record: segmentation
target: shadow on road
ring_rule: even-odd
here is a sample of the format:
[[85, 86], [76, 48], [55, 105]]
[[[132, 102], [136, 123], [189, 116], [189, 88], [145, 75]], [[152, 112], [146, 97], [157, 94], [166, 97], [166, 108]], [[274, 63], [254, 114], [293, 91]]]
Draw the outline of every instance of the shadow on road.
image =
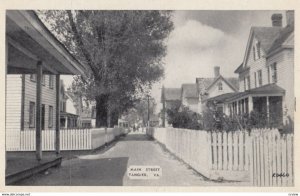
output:
[[131, 133], [129, 134], [125, 137], [119, 140], [122, 141], [148, 141], [153, 140], [150, 137], [143, 133]]
[[82, 159], [78, 162], [55, 169], [49, 171], [50, 173], [47, 177], [43, 174], [40, 174], [19, 182], [15, 184], [24, 186], [28, 185], [33, 186], [71, 186], [123, 186], [123, 178], [126, 174], [128, 162], [129, 157], [118, 157], [116, 158], [111, 158], [89, 159]]

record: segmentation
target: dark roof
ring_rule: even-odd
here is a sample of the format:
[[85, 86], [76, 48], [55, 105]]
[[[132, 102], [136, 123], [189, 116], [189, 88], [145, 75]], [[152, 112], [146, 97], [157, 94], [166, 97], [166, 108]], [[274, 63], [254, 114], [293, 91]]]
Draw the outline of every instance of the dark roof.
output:
[[239, 93], [237, 92], [233, 92], [235, 93], [227, 93], [213, 97], [211, 97], [207, 99], [203, 100], [203, 102], [216, 101], [218, 103], [223, 103], [226, 99], [231, 97]]
[[233, 77], [229, 77], [224, 79], [226, 80], [237, 90], [239, 90], [239, 82], [238, 78]]
[[76, 114], [74, 114], [66, 112], [61, 111], [60, 114], [61, 117], [69, 116], [78, 117], [78, 115]]
[[[294, 26], [293, 25], [289, 25], [285, 27], [252, 27], [252, 30], [253, 36], [257, 38], [260, 43], [261, 47], [266, 53], [268, 55], [281, 46], [284, 42], [294, 30]], [[246, 69], [248, 68], [243, 67], [243, 62], [235, 71], [235, 73], [240, 73]]]
[[[198, 87], [198, 92], [205, 91], [215, 82], [221, 77], [228, 83], [229, 83], [229, 86], [231, 86], [236, 90], [240, 89], [239, 88], [239, 83], [238, 78], [230, 77], [226, 77], [226, 78], [221, 75], [219, 77], [215, 78], [196, 78], [196, 83], [198, 84], [197, 89]], [[203, 88], [204, 86], [204, 90]]]
[[262, 49], [266, 52], [268, 52], [271, 47], [273, 43], [280, 33], [284, 28], [282, 27], [252, 27], [253, 33], [253, 35], [257, 38], [260, 43]]
[[164, 88], [162, 89], [162, 93], [163, 93], [165, 94], [161, 96], [164, 96], [165, 101], [171, 101], [180, 100], [181, 98], [181, 89], [179, 88]]
[[272, 95], [279, 94], [283, 95], [285, 94], [285, 90], [277, 85], [275, 84], [268, 84], [257, 88], [251, 89], [246, 91], [233, 94], [233, 95], [226, 98], [226, 101], [232, 101], [236, 99], [238, 99], [247, 95], [257, 95], [261, 94]]
[[215, 80], [214, 76], [213, 78], [196, 78], [196, 82], [198, 85], [198, 90], [202, 90], [200, 88], [204, 88], [203, 90], [206, 90]]
[[270, 48], [269, 49], [268, 54], [269, 54], [273, 51], [280, 47], [286, 40], [290, 35], [293, 31], [294, 33], [294, 25], [289, 25], [287, 26], [282, 30], [281, 31], [279, 34], [273, 42]]
[[238, 68], [233, 72], [236, 73], [240, 73], [248, 69], [250, 69], [250, 67], [243, 67], [243, 62], [242, 64], [238, 66]]
[[198, 98], [198, 96], [197, 85], [195, 84], [182, 84], [182, 89], [185, 93], [185, 97], [188, 98]]

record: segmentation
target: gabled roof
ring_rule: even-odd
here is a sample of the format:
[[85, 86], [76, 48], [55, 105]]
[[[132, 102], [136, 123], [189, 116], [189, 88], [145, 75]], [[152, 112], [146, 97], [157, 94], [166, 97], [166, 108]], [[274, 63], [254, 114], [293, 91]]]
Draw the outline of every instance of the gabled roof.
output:
[[240, 73], [246, 69], [245, 64], [247, 61], [248, 56], [250, 52], [249, 53], [250, 47], [254, 36], [260, 43], [261, 47], [265, 52], [268, 56], [269, 55], [275, 50], [282, 46], [282, 45], [285, 41], [291, 34], [294, 30], [294, 26], [293, 25], [289, 25], [285, 27], [253, 27], [251, 28], [249, 37], [245, 53], [243, 62], [235, 71], [235, 73]]
[[272, 53], [273, 51], [282, 46], [282, 45], [287, 39], [294, 31], [294, 25], [290, 25], [286, 26], [283, 30], [281, 30], [279, 34], [273, 42], [271, 46], [268, 51], [268, 54]]
[[173, 101], [180, 100], [181, 98], [181, 89], [179, 88], [163, 88], [162, 91], [162, 98], [160, 99], [167, 101]]
[[284, 28], [280, 27], [252, 27], [253, 31], [253, 34], [255, 37], [260, 43], [262, 49], [267, 53], [271, 47], [273, 43], [280, 33]]
[[239, 88], [238, 79], [236, 78], [224, 78], [221, 74], [219, 77], [215, 78], [215, 80], [211, 83], [209, 87], [207, 87], [207, 91], [208, 90], [219, 80], [223, 80], [228, 86], [232, 88], [232, 90], [237, 91]]
[[208, 90], [212, 85], [216, 83], [218, 79], [222, 78], [222, 80], [228, 84], [235, 91], [239, 89], [239, 86], [238, 79], [233, 77], [228, 77], [224, 78], [221, 74], [219, 77], [215, 78], [196, 78], [197, 88], [198, 88], [198, 92], [202, 92]]
[[206, 90], [215, 80], [215, 78], [213, 77], [209, 78], [196, 78], [196, 83], [198, 84], [198, 88], [199, 92], [201, 89], [199, 88], [205, 88], [202, 90]]
[[194, 82], [193, 84], [182, 84], [182, 90], [184, 93], [186, 98], [198, 98], [198, 95], [197, 86]]

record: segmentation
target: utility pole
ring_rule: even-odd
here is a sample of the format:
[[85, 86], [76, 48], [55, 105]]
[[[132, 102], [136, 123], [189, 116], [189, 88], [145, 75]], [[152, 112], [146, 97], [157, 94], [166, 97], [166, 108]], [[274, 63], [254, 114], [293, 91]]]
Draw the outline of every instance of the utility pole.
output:
[[148, 125], [147, 123], [148, 127], [149, 130], [150, 125], [150, 110], [149, 112], [150, 108], [150, 105], [149, 100], [150, 102], [149, 98], [150, 100], [150, 95], [147, 95], [148, 101]]

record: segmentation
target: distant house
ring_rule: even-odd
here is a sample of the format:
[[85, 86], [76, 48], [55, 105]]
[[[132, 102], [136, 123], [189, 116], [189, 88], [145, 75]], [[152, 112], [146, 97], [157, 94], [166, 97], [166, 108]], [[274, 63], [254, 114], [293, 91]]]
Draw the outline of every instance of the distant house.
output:
[[[197, 91], [198, 91], [199, 96], [198, 113], [203, 113], [208, 101], [215, 97], [219, 97], [219, 101], [224, 99], [220, 99], [220, 98], [228, 96], [229, 94], [238, 92], [239, 87], [238, 84], [238, 78], [230, 77], [223, 77], [220, 73], [220, 67], [215, 65], [214, 70], [215, 77], [209, 78], [196, 78]], [[218, 109], [222, 111], [223, 111], [223, 105], [221, 104]]]
[[272, 27], [251, 27], [243, 63], [235, 70], [235, 73], [239, 74], [239, 82], [240, 92], [226, 98], [225, 101], [226, 113], [231, 115], [242, 114], [248, 114], [252, 111], [266, 114], [266, 121], [279, 126], [282, 124], [290, 126], [293, 126], [295, 102], [294, 95], [294, 11], [287, 11], [286, 15], [287, 21], [287, 27], [282, 27], [282, 14], [276, 14], [272, 15]]
[[66, 91], [65, 92], [65, 88], [63, 80], [61, 80], [61, 87], [60, 92], [61, 90], [60, 97], [61, 95], [60, 102], [60, 126], [62, 129], [71, 128], [76, 128], [81, 127], [81, 125], [79, 121], [79, 107], [77, 97], [73, 96], [72, 95], [72, 94]]
[[182, 84], [181, 91], [181, 107], [188, 107], [191, 111], [195, 112], [199, 112], [198, 111], [199, 95], [197, 89], [197, 85], [195, 84]]
[[181, 91], [183, 91], [179, 88], [167, 88], [163, 87], [162, 90], [161, 99], [162, 107], [162, 111], [161, 115], [162, 119], [162, 125], [163, 127], [168, 126], [168, 124], [166, 120], [167, 118], [167, 110], [170, 109], [177, 107], [178, 107], [181, 102]]

